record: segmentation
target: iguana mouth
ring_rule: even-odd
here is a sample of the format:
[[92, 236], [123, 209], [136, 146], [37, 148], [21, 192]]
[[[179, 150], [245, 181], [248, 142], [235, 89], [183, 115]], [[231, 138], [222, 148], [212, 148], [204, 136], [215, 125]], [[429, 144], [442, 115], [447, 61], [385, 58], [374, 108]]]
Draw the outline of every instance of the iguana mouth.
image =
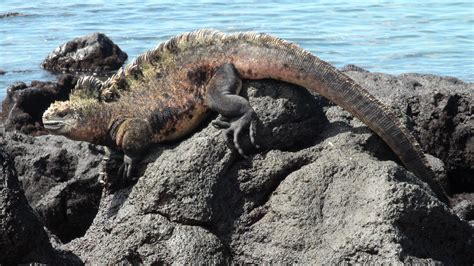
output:
[[44, 128], [48, 130], [57, 130], [63, 127], [64, 126], [64, 122], [62, 121], [54, 120], [51, 120], [47, 121], [43, 121]]

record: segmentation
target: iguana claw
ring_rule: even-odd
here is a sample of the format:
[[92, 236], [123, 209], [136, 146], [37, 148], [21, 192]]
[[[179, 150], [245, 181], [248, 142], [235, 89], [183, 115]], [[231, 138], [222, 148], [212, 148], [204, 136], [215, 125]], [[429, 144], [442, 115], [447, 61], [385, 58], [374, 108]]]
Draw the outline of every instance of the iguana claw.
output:
[[255, 138], [256, 132], [256, 119], [252, 119], [252, 120], [249, 126], [249, 134], [250, 140], [253, 146], [257, 149], [261, 148], [260, 147], [256, 142]]
[[132, 180], [132, 175], [135, 165], [134, 159], [127, 155], [124, 155], [123, 163], [121, 167], [119, 168], [118, 173], [118, 178], [121, 178], [120, 183], [125, 184], [129, 181]]
[[220, 116], [215, 120], [210, 123], [216, 128], [219, 129], [226, 129], [230, 127], [231, 125], [229, 121], [230, 119], [223, 116]]
[[235, 148], [242, 157], [248, 158], [241, 146], [239, 140], [239, 136], [243, 130], [248, 128], [251, 142], [256, 148], [255, 139], [253, 135], [254, 133], [251, 124], [255, 117], [255, 111], [251, 110], [237, 120], [231, 122], [228, 128], [224, 132], [228, 143], [233, 143]]
[[99, 175], [99, 183], [103, 184], [110, 190], [114, 190], [122, 187], [128, 183], [133, 180], [134, 169], [136, 165], [137, 160], [132, 157], [128, 155], [125, 155], [119, 151], [113, 150], [106, 148], [103, 160], [103, 169]]

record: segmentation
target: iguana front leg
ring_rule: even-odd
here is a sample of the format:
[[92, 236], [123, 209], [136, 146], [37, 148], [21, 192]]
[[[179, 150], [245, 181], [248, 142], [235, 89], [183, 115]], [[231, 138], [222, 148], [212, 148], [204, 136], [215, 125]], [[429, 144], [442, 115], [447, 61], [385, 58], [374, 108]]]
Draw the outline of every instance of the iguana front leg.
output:
[[152, 137], [151, 129], [148, 122], [143, 119], [127, 118], [121, 120], [119, 124], [115, 126], [115, 130], [111, 130], [111, 136], [118, 148], [123, 151], [123, 163], [117, 171], [116, 176], [113, 180], [108, 180], [110, 186], [122, 186], [133, 180], [133, 177], [137, 163], [141, 158], [143, 154], [151, 142], [151, 135]]
[[121, 186], [122, 182], [122, 176], [118, 174], [121, 167], [123, 167], [124, 157], [123, 152], [118, 150], [114, 148], [105, 147], [105, 153], [102, 162], [102, 170], [99, 176], [99, 183], [107, 187], [112, 190], [117, 186]]
[[235, 69], [232, 64], [224, 64], [218, 68], [215, 74], [208, 83], [206, 100], [207, 104], [211, 110], [216, 111], [221, 114], [222, 118], [213, 122], [213, 125], [220, 128], [226, 128], [225, 134], [229, 141], [233, 142], [236, 149], [242, 156], [246, 157], [246, 156], [239, 142], [239, 136], [242, 130], [249, 128], [250, 132], [250, 139], [253, 145], [258, 146], [255, 144], [254, 133], [250, 124], [255, 118], [255, 112], [248, 102], [244, 97], [237, 95], [240, 91], [242, 82]]

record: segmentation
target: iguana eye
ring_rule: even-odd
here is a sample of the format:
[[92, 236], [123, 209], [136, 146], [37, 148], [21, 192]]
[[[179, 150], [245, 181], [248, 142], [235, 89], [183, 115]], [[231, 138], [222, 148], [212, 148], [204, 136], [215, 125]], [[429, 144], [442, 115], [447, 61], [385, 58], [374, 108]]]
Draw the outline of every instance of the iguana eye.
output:
[[68, 114], [68, 112], [64, 111], [60, 112], [56, 115], [60, 118], [63, 118], [67, 116]]

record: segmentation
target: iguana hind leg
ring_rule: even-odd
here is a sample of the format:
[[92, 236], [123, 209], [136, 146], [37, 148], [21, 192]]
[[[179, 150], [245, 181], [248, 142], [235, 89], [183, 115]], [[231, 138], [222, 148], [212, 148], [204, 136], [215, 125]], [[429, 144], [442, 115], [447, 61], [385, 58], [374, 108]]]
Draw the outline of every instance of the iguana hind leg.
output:
[[242, 156], [246, 157], [246, 156], [239, 142], [239, 136], [244, 129], [249, 129], [250, 133], [250, 137], [252, 144], [256, 146], [252, 127], [250, 127], [251, 122], [255, 119], [255, 112], [248, 102], [248, 100], [241, 96], [237, 95], [240, 91], [242, 82], [235, 69], [232, 64], [224, 64], [218, 68], [215, 74], [208, 83], [206, 101], [210, 109], [219, 113], [222, 117], [221, 119], [213, 122], [213, 125], [219, 128], [225, 128], [225, 135], [234, 145], [236, 149]]

